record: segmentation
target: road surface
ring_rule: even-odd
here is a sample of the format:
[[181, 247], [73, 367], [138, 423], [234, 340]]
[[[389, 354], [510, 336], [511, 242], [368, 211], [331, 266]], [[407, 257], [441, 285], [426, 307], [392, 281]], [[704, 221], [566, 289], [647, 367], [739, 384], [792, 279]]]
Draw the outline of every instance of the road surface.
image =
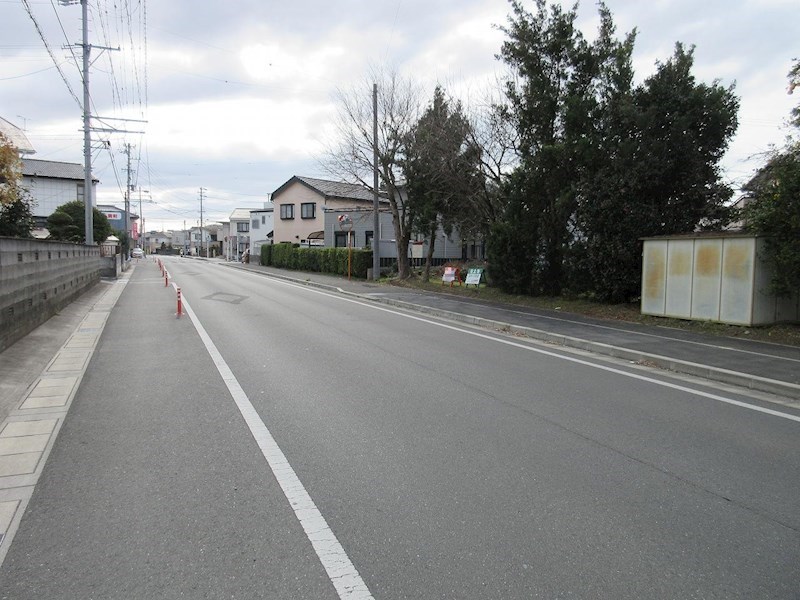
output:
[[190, 314], [175, 319], [175, 296], [153, 263], [139, 264], [114, 308], [0, 571], [2, 598], [800, 598], [800, 418], [797, 411], [630, 365], [419, 315], [210, 263], [173, 259], [166, 262]]

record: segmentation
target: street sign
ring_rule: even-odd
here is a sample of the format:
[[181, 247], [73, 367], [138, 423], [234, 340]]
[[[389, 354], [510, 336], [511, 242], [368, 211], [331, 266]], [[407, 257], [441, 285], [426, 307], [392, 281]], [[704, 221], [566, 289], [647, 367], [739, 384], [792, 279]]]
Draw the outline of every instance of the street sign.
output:
[[481, 281], [484, 269], [482, 268], [470, 268], [468, 271], [465, 282], [465, 286], [474, 285], [479, 286]]

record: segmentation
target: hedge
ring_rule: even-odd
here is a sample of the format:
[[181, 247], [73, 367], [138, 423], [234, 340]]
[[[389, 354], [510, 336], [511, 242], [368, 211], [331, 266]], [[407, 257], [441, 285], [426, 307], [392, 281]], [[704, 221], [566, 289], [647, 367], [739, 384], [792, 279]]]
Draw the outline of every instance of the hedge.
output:
[[[281, 243], [273, 245], [262, 245], [261, 250], [261, 264], [265, 266], [273, 266], [286, 269], [347, 275], [348, 271], [348, 248], [328, 248], [300, 247], [293, 244]], [[372, 250], [352, 249], [352, 275], [361, 278], [367, 278], [367, 269], [372, 268], [373, 257]]]

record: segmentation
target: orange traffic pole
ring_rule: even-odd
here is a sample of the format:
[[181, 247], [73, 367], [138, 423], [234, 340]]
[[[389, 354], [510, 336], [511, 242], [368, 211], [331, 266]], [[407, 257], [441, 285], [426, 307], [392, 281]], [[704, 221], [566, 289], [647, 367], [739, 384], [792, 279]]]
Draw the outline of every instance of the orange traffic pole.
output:
[[182, 314], [182, 304], [181, 289], [179, 286], [177, 289], [177, 317], [180, 318]]

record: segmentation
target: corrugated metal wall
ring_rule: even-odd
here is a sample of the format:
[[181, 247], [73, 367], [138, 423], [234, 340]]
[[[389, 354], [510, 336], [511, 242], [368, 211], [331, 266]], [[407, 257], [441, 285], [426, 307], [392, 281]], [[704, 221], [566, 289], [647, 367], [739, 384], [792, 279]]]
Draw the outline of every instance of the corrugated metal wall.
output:
[[708, 320], [741, 325], [755, 325], [798, 320], [798, 298], [778, 299], [768, 293], [771, 269], [758, 258], [764, 241], [757, 237], [740, 236], [660, 238], [644, 240], [641, 310], [643, 314], [698, 320]]

